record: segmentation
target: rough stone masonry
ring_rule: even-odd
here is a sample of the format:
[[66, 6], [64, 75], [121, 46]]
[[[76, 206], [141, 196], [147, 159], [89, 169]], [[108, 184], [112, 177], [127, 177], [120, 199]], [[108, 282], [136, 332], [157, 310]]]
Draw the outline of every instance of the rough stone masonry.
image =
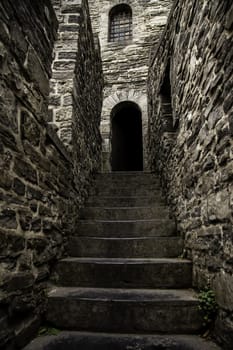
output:
[[178, 227], [186, 242], [185, 246], [186, 254], [194, 262], [194, 283], [197, 288], [207, 287], [214, 289], [220, 309], [215, 329], [215, 333], [226, 349], [232, 349], [233, 339], [233, 198], [233, 96], [232, 92], [233, 80], [233, 1], [199, 1], [183, 0], [174, 2], [167, 25], [159, 44], [155, 49], [151, 60], [148, 81], [149, 109], [149, 130], [148, 157], [151, 170], [159, 171], [162, 178], [162, 185], [168, 201], [177, 219]]
[[[42, 0], [38, 2], [13, 0], [3, 0], [0, 4], [0, 167], [1, 171], [0, 184], [0, 348], [9, 350], [22, 347], [36, 332], [40, 323], [40, 318], [46, 307], [46, 289], [52, 266], [64, 253], [64, 246], [68, 235], [72, 234], [76, 215], [80, 206], [87, 195], [92, 173], [97, 171], [100, 163], [101, 145], [99, 130], [103, 83], [101, 63], [98, 47], [94, 42], [86, 0], [80, 3], [76, 9], [80, 19], [76, 29], [76, 46], [72, 53], [75, 78], [70, 93], [69, 102], [73, 93], [72, 103], [77, 111], [72, 115], [73, 131], [73, 153], [70, 153], [57, 136], [51, 125], [47, 125], [48, 111], [49, 80], [51, 74], [52, 55], [58, 24], [54, 11], [49, 0]], [[64, 12], [70, 11], [68, 0]]]
[[[166, 23], [172, 0], [166, 0], [159, 1], [149, 0], [145, 1], [137, 0], [127, 0], [123, 1], [115, 0], [89, 0], [91, 17], [94, 31], [99, 34], [103, 64], [104, 80], [105, 80], [103, 105], [101, 119], [101, 133], [103, 140], [103, 167], [105, 171], [111, 171], [111, 155], [112, 147], [111, 143], [112, 127], [111, 112], [119, 103], [129, 101], [136, 103], [140, 108], [142, 115], [142, 123], [144, 168], [147, 169], [147, 161], [146, 142], [148, 127], [147, 96], [147, 82], [149, 55], [152, 45], [157, 43]], [[126, 4], [132, 9], [132, 38], [126, 42], [117, 40], [114, 42], [109, 41], [109, 31], [110, 11], [116, 6], [122, 3]]]
[[[106, 171], [111, 171], [110, 157], [111, 157], [111, 113], [115, 106], [124, 101], [130, 101], [136, 103], [139, 107], [142, 113], [144, 160], [144, 168], [147, 164], [146, 141], [148, 126], [147, 99], [146, 85], [148, 70], [148, 59], [151, 47], [154, 43], [158, 43], [161, 34], [167, 20], [168, 13], [171, 6], [171, 0], [161, 1], [150, 1], [127, 0], [123, 2], [132, 8], [132, 39], [125, 42], [110, 42], [108, 37], [109, 33], [109, 16], [110, 10], [121, 3], [119, 0], [89, 0], [90, 11], [94, 32], [99, 35], [103, 65], [104, 79], [103, 106], [101, 114], [101, 133], [103, 145], [103, 169]], [[49, 121], [56, 125], [58, 134], [62, 141], [71, 147], [71, 140], [72, 100], [71, 95], [73, 80], [73, 75], [75, 59], [77, 28], [80, 18], [79, 14], [80, 0], [71, 2], [72, 1], [53, 1], [59, 21], [59, 34], [58, 39], [55, 45], [55, 57], [52, 68], [53, 74], [51, 81], [50, 108]]]
[[[46, 304], [45, 293], [52, 266], [63, 255], [67, 236], [74, 230], [76, 214], [87, 195], [92, 174], [100, 168], [101, 144], [99, 129], [102, 100], [103, 80], [99, 47], [92, 34], [87, 1], [53, 0], [57, 15], [57, 20], [49, 0], [38, 1], [0, 0], [0, 198], [0, 347], [9, 350], [22, 347], [37, 329]], [[187, 256], [193, 260], [195, 287], [209, 286], [215, 290], [220, 308], [215, 332], [225, 349], [232, 349], [233, 319], [232, 311], [233, 271], [232, 263], [233, 249], [232, 215], [233, 203], [233, 148], [232, 71], [233, 53], [232, 38], [233, 6], [230, 0], [193, 1], [189, 0], [175, 0], [166, 29], [159, 42], [159, 38], [166, 20], [171, 1], [125, 1], [133, 10], [133, 41], [124, 47], [108, 42], [108, 15], [112, 6], [117, 5], [121, 1], [90, 1], [93, 26], [99, 33], [102, 45], [106, 85], [102, 124], [102, 133], [107, 156], [106, 167], [109, 171], [110, 114], [113, 107], [121, 101], [132, 100], [138, 104], [142, 111], [145, 140], [147, 127], [147, 97], [146, 88], [147, 60], [153, 39], [158, 45], [153, 49], [148, 80], [149, 112], [149, 137], [147, 157], [150, 169], [158, 171], [161, 177], [164, 192], [177, 220], [179, 230], [185, 238]], [[61, 142], [54, 131], [53, 125], [57, 129]]]

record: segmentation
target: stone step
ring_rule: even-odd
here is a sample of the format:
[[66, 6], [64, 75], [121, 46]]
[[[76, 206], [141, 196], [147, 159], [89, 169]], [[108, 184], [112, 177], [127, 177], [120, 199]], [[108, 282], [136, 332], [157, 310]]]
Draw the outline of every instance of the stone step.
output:
[[145, 257], [152, 258], [159, 258], [166, 257], [170, 258], [177, 257], [182, 254], [183, 246], [183, 240], [179, 237], [162, 237], [129, 237], [125, 238], [91, 237], [77, 237], [74, 236], [69, 238], [67, 249], [69, 255], [75, 257], [92, 257], [115, 258], [119, 257], [126, 258], [141, 258]]
[[49, 293], [47, 315], [47, 322], [59, 329], [79, 330], [109, 332], [120, 332], [125, 333], [130, 332], [172, 333], [180, 334], [185, 333], [196, 333], [201, 329], [202, 321], [198, 308], [198, 299], [195, 293], [190, 290], [167, 290], [117, 289], [73, 288], [61, 287], [53, 290]]
[[88, 236], [111, 237], [119, 237], [142, 236], [171, 236], [176, 235], [176, 224], [171, 220], [155, 219], [153, 220], [144, 220], [122, 221], [112, 221], [90, 220], [79, 220], [77, 226], [77, 236]]
[[[206, 339], [195, 335], [178, 335], [170, 334], [172, 335], [140, 334], [124, 334], [114, 333], [80, 332], [74, 331], [72, 332], [67, 331], [63, 332], [59, 332], [59, 334], [55, 336], [38, 337], [29, 344], [24, 350], [60, 349], [67, 350], [71, 349], [80, 350], [131, 350], [206, 350], [220, 350], [220, 347]], [[66, 347], [68, 343], [70, 347]]]
[[155, 206], [153, 207], [115, 207], [111, 208], [99, 207], [85, 207], [80, 210], [80, 219], [88, 219], [109, 220], [133, 220], [138, 219], [136, 220], [148, 219], [165, 218], [169, 218], [169, 212], [166, 206]]
[[140, 258], [136, 259], [116, 258], [66, 258], [58, 262], [56, 269], [56, 273], [58, 278], [57, 283], [62, 286], [73, 286], [111, 288], [167, 288], [188, 288], [192, 286], [192, 265], [189, 260], [179, 259], [150, 259]]
[[160, 181], [159, 177], [154, 174], [150, 173], [140, 172], [111, 172], [113, 173], [108, 173], [96, 174], [94, 182], [97, 184], [107, 184], [111, 186], [114, 184], [120, 184], [120, 185], [124, 184], [129, 185], [131, 184], [135, 186], [136, 185], [156, 184], [159, 185]]
[[102, 185], [96, 185], [92, 187], [89, 193], [90, 196], [109, 196], [113, 197], [117, 196], [128, 197], [133, 197], [137, 196], [146, 197], [150, 197], [152, 193], [152, 196], [158, 198], [162, 198], [161, 195], [161, 191], [160, 187], [153, 185], [144, 185], [144, 184], [140, 186], [135, 184], [124, 186], [116, 184], [111, 186], [107, 185], [103, 183]]
[[109, 207], [125, 207], [152, 206], [156, 205], [161, 206], [165, 205], [165, 201], [161, 194], [159, 193], [150, 192], [150, 196], [89, 196], [87, 201], [86, 203], [86, 207], [94, 207], [98, 206]]

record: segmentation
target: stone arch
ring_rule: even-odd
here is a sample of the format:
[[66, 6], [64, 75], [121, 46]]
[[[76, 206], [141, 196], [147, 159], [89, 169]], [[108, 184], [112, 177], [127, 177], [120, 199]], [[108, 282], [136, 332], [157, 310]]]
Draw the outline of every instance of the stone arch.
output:
[[141, 113], [142, 125], [143, 153], [143, 157], [144, 169], [147, 169], [147, 158], [146, 145], [148, 125], [147, 102], [147, 97], [146, 90], [140, 93], [132, 89], [127, 89], [129, 90], [116, 91], [106, 97], [103, 102], [102, 114], [101, 123], [101, 131], [103, 142], [103, 170], [110, 171], [111, 167], [110, 165], [111, 149], [111, 113], [115, 106], [122, 102], [131, 102], [137, 104], [140, 109]]

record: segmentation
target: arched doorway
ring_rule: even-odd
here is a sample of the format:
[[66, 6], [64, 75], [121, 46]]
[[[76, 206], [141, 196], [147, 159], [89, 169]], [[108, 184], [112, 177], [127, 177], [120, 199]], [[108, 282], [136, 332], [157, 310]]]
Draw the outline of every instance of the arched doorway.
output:
[[111, 156], [111, 163], [112, 171], [143, 171], [143, 156], [142, 133], [142, 126], [141, 111], [136, 103], [126, 101], [128, 102], [122, 102], [115, 106], [111, 114], [111, 147], [112, 151]]

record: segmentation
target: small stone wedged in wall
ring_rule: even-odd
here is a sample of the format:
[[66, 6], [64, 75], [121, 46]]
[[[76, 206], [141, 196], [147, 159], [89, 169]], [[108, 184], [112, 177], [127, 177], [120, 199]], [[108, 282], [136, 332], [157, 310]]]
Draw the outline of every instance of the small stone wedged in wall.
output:
[[[198, 288], [209, 286], [214, 289], [219, 307], [219, 313], [215, 329], [215, 335], [222, 344], [224, 349], [232, 349], [232, 294], [233, 284], [232, 277], [233, 269], [232, 264], [233, 244], [232, 240], [233, 230], [233, 211], [232, 200], [233, 182], [232, 171], [233, 167], [232, 150], [233, 145], [232, 132], [232, 121], [233, 101], [231, 89], [232, 84], [233, 58], [232, 4], [228, 1], [202, 2], [183, 1], [176, 0], [173, 5], [165, 31], [151, 58], [148, 80], [149, 108], [149, 122], [148, 155], [151, 170], [160, 172], [166, 198], [177, 218], [178, 228], [185, 239], [185, 253], [194, 262], [194, 286]], [[167, 136], [163, 129], [163, 117], [161, 111], [161, 87], [164, 83], [165, 71], [170, 60], [171, 103], [173, 116], [179, 119], [179, 125], [172, 143], [167, 142]]]

